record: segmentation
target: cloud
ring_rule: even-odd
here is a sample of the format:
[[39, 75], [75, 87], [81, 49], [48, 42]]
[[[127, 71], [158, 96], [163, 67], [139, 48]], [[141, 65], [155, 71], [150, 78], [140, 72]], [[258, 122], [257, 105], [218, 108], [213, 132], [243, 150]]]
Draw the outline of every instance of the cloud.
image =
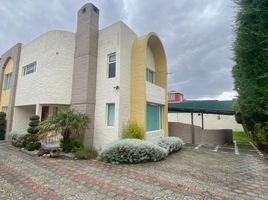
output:
[[213, 99], [218, 100], [229, 100], [236, 99], [238, 97], [238, 93], [235, 91], [230, 91], [232, 92], [226, 91], [224, 92], [219, 95], [211, 97], [207, 96], [199, 98], [196, 99], [199, 100], [215, 100]]
[[[170, 74], [168, 78], [170, 90], [177, 90], [185, 94], [185, 98], [194, 99], [204, 97], [216, 97], [225, 92], [232, 92], [233, 86], [233, 80], [231, 74], [231, 69], [234, 64], [232, 60], [233, 55], [232, 48], [232, 43], [234, 39], [233, 28], [237, 9], [232, 0], [186, 0], [174, 1], [152, 0], [137, 0], [133, 1], [125, 0], [94, 0], [92, 1], [100, 10], [100, 28], [103, 28], [119, 20], [121, 20], [128, 24], [137, 34], [142, 35], [152, 31], [157, 33], [160, 37], [164, 45], [168, 61], [168, 70]], [[0, 54], [4, 53], [6, 50], [18, 42], [27, 43], [41, 34], [52, 29], [62, 29], [72, 31], [76, 31], [76, 14], [78, 9], [88, 1], [84, 0], [52, 0], [48, 1], [14, 0], [12, 2], [8, 0], [2, 0], [0, 8], [0, 39], [1, 43], [0, 48]]]

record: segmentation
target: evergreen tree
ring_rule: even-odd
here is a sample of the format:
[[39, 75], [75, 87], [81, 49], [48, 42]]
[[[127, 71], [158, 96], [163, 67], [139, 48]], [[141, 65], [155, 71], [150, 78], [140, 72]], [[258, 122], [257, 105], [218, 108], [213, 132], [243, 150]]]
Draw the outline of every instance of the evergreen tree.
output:
[[[267, 126], [268, 120], [268, 0], [238, 0], [235, 2], [239, 5], [240, 9], [237, 16], [236, 40], [234, 44], [235, 58], [236, 65], [233, 68], [233, 75], [235, 82], [235, 88], [239, 95], [237, 103], [239, 104], [239, 117], [248, 130], [251, 131], [256, 140], [260, 139], [259, 133], [262, 132], [262, 138], [266, 138], [268, 142], [268, 135], [267, 131], [263, 131]], [[262, 131], [260, 131], [260, 126]]]

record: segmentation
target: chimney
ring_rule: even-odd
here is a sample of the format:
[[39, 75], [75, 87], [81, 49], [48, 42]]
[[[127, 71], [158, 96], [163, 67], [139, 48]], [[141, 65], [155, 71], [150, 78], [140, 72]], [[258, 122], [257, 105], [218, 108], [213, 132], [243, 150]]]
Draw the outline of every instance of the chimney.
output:
[[89, 128], [85, 132], [83, 139], [83, 143], [87, 149], [92, 148], [93, 144], [94, 127], [95, 107], [96, 87], [97, 65], [98, 44], [99, 22], [99, 9], [92, 4], [87, 2], [78, 12], [77, 21], [77, 28], [75, 46], [74, 62], [73, 75], [72, 92], [71, 103], [71, 108], [88, 115], [90, 119]]

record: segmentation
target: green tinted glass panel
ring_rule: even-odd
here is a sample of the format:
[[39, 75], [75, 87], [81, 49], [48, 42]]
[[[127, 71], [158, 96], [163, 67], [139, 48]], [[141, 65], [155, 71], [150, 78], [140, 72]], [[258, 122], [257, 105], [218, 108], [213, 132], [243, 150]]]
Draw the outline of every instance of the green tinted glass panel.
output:
[[146, 119], [146, 130], [149, 131], [159, 130], [160, 129], [159, 122], [159, 106], [157, 104], [153, 104], [147, 103], [147, 107], [146, 108], [147, 112]]
[[149, 82], [154, 83], [154, 72], [148, 69], [146, 71], [146, 80]]
[[115, 112], [115, 104], [113, 103], [111, 104], [106, 104], [108, 105], [107, 108], [108, 111], [107, 116], [107, 126], [114, 126]]

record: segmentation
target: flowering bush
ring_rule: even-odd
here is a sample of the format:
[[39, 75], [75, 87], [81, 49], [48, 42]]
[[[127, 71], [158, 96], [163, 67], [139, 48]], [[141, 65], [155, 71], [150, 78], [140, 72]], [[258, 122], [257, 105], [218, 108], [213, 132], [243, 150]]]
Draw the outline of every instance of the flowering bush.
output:
[[183, 145], [183, 141], [178, 137], [164, 137], [162, 138], [158, 141], [158, 145], [163, 148], [167, 150], [169, 154], [173, 152], [179, 151], [182, 147]]
[[17, 132], [12, 132], [11, 135], [11, 142], [13, 146], [20, 147], [25, 147], [26, 143], [25, 145], [26, 141], [25, 142], [26, 137], [24, 136], [28, 135], [27, 131], [15, 131]]
[[151, 143], [149, 142], [137, 139], [123, 139], [112, 143], [105, 148], [101, 151], [98, 157], [98, 159], [103, 161], [116, 164], [121, 163], [131, 163], [152, 162], [159, 161], [165, 158], [168, 154], [167, 150]]

